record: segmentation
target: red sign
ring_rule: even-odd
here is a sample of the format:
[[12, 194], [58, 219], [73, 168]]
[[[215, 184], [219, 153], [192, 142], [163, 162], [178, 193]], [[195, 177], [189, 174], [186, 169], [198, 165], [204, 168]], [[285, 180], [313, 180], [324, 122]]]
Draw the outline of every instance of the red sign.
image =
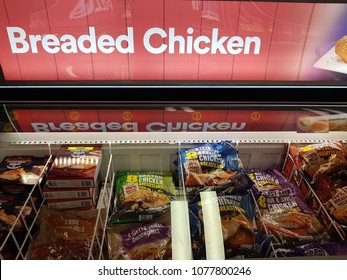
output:
[[[261, 131], [297, 131], [302, 133], [311, 132], [345, 131], [347, 127], [347, 119], [346, 114], [330, 115], [325, 112], [315, 111], [258, 110], [202, 110], [184, 107], [176, 108], [167, 107], [166, 109], [137, 110], [107, 109], [96, 109], [49, 110], [33, 109], [35, 110], [14, 109], [10, 112], [11, 120], [17, 131], [28, 132], [149, 132], [180, 132], [184, 131], [193, 132]], [[15, 128], [9, 129], [8, 125], [4, 123], [4, 132], [12, 132]]]
[[154, 0], [141, 1], [135, 0], [74, 0], [68, 1], [46, 0], [0, 0], [0, 38], [2, 45], [0, 52], [0, 61], [6, 80], [169, 80], [235, 80], [258, 81], [266, 80], [293, 81], [346, 80], [347, 68], [347, 60], [342, 53], [335, 50], [337, 44], [347, 33], [347, 4], [237, 1], [197, 1], [175, 0], [160, 1]]

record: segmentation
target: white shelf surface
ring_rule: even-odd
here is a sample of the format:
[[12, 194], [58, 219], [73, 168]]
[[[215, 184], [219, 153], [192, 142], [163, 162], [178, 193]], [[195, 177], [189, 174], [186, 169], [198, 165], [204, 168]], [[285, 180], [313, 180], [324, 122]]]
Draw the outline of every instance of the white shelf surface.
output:
[[340, 131], [325, 133], [303, 133], [280, 131], [249, 132], [245, 131], [232, 132], [227, 132], [103, 132], [81, 132], [73, 133], [67, 132], [61, 133], [57, 132], [45, 133], [4, 133], [0, 134], [0, 142], [7, 143], [28, 144], [46, 143], [59, 144], [68, 143], [99, 143], [103, 144], [112, 143], [159, 143], [206, 142], [225, 140], [240, 142], [268, 142], [273, 143], [302, 142], [300, 143], [333, 140], [347, 141], [347, 131]]

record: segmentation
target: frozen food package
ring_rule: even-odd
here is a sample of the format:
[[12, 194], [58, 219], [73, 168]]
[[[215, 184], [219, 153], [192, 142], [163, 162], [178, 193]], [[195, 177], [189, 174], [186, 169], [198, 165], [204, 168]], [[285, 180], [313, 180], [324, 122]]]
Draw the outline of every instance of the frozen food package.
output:
[[109, 260], [165, 260], [172, 259], [171, 234], [171, 228], [170, 213], [168, 212], [160, 217], [149, 222], [139, 223], [131, 223], [108, 225], [107, 228], [108, 248]]
[[235, 171], [235, 175], [228, 180], [225, 184], [216, 186], [212, 186], [198, 187], [194, 190], [194, 188], [188, 187], [185, 189], [189, 191], [186, 195], [187, 199], [191, 202], [196, 202], [200, 200], [200, 193], [206, 191], [215, 191], [218, 196], [229, 195], [245, 195], [249, 193], [248, 191], [252, 189], [253, 185], [253, 181], [249, 177], [243, 170], [239, 171]]
[[[15, 259], [18, 253], [18, 249], [17, 244], [22, 245], [25, 240], [27, 232], [27, 227], [32, 226], [36, 214], [33, 210], [35, 206], [37, 210], [39, 202], [35, 197], [31, 200], [28, 201], [28, 195], [16, 195], [16, 196], [12, 195], [0, 195], [0, 238], [1, 254], [3, 258], [8, 259]], [[36, 201], [38, 204], [34, 205]]]
[[333, 163], [323, 164], [320, 168], [315, 174], [312, 186], [315, 192], [322, 203], [326, 203], [339, 189], [347, 185], [347, 161], [340, 163]]
[[[6, 242], [13, 238], [21, 245], [25, 240], [25, 235], [27, 232], [27, 228], [32, 226], [34, 220], [38, 209], [43, 202], [41, 187], [45, 180], [45, 174], [50, 164], [50, 156], [15, 155], [4, 157], [0, 164], [0, 246], [4, 245], [4, 249], [0, 250], [5, 257], [11, 259], [18, 252], [16, 242]], [[10, 233], [13, 236], [9, 237]]]
[[146, 171], [133, 172], [121, 171], [117, 173], [115, 181], [115, 195], [114, 212], [109, 220], [109, 224], [129, 222], [139, 222], [151, 220], [164, 214], [170, 210], [170, 202], [176, 197], [176, 188], [173, 181], [173, 177], [171, 172], [152, 171], [154, 172]]
[[281, 172], [276, 168], [268, 168], [270, 169], [263, 170], [257, 169], [253, 169], [247, 172], [249, 177], [253, 182], [253, 189], [256, 193], [259, 192], [270, 190], [279, 190], [283, 188], [280, 182], [280, 178], [282, 178], [281, 176], [277, 176], [276, 173]]
[[332, 198], [328, 200], [324, 205], [328, 208], [331, 215], [337, 222], [347, 227], [347, 186], [342, 188], [338, 188], [336, 192], [332, 197]]
[[1, 195], [0, 193], [0, 232], [4, 232], [10, 230], [14, 225], [14, 230], [17, 230], [24, 226], [24, 218], [27, 225], [31, 225], [31, 224], [34, 219], [36, 214], [34, 213], [33, 208], [38, 209], [42, 203], [42, 199], [41, 194], [39, 188], [34, 188], [31, 193], [31, 198], [30, 200], [28, 192], [14, 192], [12, 188], [11, 190], [7, 189], [4, 195], [2, 185], [0, 188]]
[[340, 240], [342, 241], [334, 242], [322, 242], [321, 245], [328, 253], [329, 255], [334, 256], [347, 256], [347, 240]]
[[[246, 255], [254, 252], [256, 238], [253, 223], [254, 212], [251, 198], [249, 194], [245, 195], [233, 195], [217, 196], [218, 204], [220, 213], [225, 253], [225, 257], [228, 258], [234, 257], [238, 255]], [[202, 202], [200, 201], [196, 203], [192, 203], [189, 205], [191, 238], [192, 242], [194, 259], [206, 259], [203, 215], [202, 208]]]
[[264, 233], [268, 232], [273, 235], [275, 244], [285, 247], [292, 247], [302, 244], [321, 241], [331, 239], [326, 229], [305, 202], [299, 188], [290, 183], [279, 170], [275, 168], [262, 171], [262, 173], [268, 173], [267, 179], [273, 176], [277, 177], [276, 183], [281, 185], [282, 189], [264, 189], [260, 192], [256, 193], [256, 200], [259, 211], [256, 212], [257, 220], [257, 226], [260, 231]]
[[275, 250], [271, 256], [282, 257], [315, 257], [338, 256], [347, 256], [347, 240], [340, 240], [342, 241], [330, 242], [311, 243], [300, 245], [290, 249], [286, 248], [279, 248]]
[[58, 150], [51, 168], [48, 173], [47, 178], [47, 183], [48, 187], [53, 188], [86, 187], [97, 187], [98, 183], [98, 178], [102, 157], [102, 145], [62, 145]]
[[181, 149], [179, 152], [184, 181], [184, 185], [187, 189], [187, 192], [195, 192], [206, 189], [206, 187], [217, 186], [221, 186], [229, 183], [232, 178], [240, 172], [239, 153], [231, 143], [226, 141], [223, 141], [218, 143], [207, 143], [199, 145], [198, 146], [186, 149]]
[[307, 207], [305, 199], [302, 193], [299, 188], [286, 179], [284, 175], [280, 170], [278, 165], [274, 165], [264, 170], [254, 169], [247, 171], [248, 176], [252, 180], [253, 184], [252, 188], [253, 192], [257, 197], [263, 192], [274, 190], [293, 189], [298, 199], [297, 199], [303, 207]]
[[322, 257], [329, 256], [329, 253], [324, 249], [320, 243], [308, 243], [292, 248], [279, 248], [275, 250], [274, 251], [270, 256], [273, 257]]
[[301, 170], [310, 183], [316, 173], [320, 168], [324, 164], [330, 163], [347, 162], [347, 151], [342, 143], [338, 141], [329, 141], [331, 142], [310, 144], [305, 146], [293, 145], [290, 146], [290, 153], [293, 157], [297, 167]]
[[[321, 165], [319, 169], [315, 174], [314, 179], [320, 174], [323, 174], [329, 177], [334, 185], [333, 187], [337, 188], [342, 187], [347, 185], [347, 161], [344, 161], [340, 162], [332, 162], [324, 164]], [[317, 180], [313, 180], [314, 183]]]
[[43, 176], [47, 170], [45, 169], [49, 167], [49, 156], [40, 157], [36, 156], [6, 156], [0, 164], [0, 185], [34, 185], [38, 183], [41, 176]]
[[74, 213], [72, 212], [64, 212], [45, 206], [41, 206], [38, 219], [39, 230], [30, 243], [25, 258], [29, 260], [85, 260], [89, 259], [89, 254], [97, 254], [97, 245], [93, 238], [94, 233], [101, 236], [102, 232], [101, 226], [97, 224], [97, 220], [98, 210], [83, 211]]
[[22, 184], [10, 185], [0, 185], [0, 246], [3, 246], [1, 252], [2, 256], [6, 259], [14, 259], [18, 253], [18, 245], [21, 246], [26, 240], [27, 228], [32, 227], [36, 217], [36, 210], [38, 210], [43, 201], [41, 190], [39, 185], [31, 186]]

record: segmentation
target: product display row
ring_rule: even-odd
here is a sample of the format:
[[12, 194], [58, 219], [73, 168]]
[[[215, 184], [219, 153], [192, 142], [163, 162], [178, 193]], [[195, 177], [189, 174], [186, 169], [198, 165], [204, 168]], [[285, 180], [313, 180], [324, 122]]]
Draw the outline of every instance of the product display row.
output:
[[319, 141], [307, 143], [267, 143], [255, 142], [241, 143], [225, 140], [220, 141], [169, 144], [165, 143], [138, 143], [98, 144], [94, 143], [14, 144], [2, 150], [2, 160], [0, 164], [1, 212], [1, 259], [61, 259], [160, 260], [183, 259], [205, 260], [214, 259], [263, 259], [289, 257], [347, 257], [347, 155], [346, 144], [342, 141]]

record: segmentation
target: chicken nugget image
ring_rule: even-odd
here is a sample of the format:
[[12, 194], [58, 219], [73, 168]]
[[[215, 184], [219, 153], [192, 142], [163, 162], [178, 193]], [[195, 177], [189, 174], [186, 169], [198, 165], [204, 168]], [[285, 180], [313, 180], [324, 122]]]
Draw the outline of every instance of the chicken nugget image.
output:
[[342, 59], [344, 63], [347, 63], [347, 35], [344, 36], [338, 40], [335, 46], [335, 53]]

